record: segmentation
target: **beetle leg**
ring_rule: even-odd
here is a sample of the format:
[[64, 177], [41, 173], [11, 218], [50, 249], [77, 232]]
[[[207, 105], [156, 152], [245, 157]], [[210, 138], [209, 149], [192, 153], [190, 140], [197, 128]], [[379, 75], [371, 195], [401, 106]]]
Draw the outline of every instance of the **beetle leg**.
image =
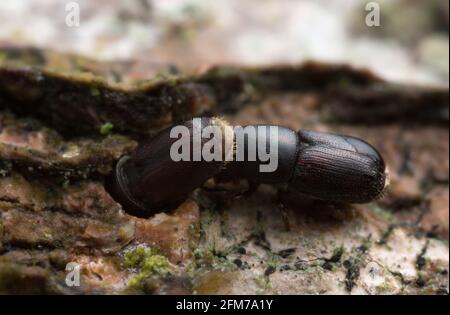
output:
[[283, 200], [283, 196], [287, 192], [281, 189], [277, 191], [278, 207], [278, 211], [279, 209], [280, 213], [285, 229], [287, 232], [291, 231], [291, 225], [289, 221], [287, 209]]

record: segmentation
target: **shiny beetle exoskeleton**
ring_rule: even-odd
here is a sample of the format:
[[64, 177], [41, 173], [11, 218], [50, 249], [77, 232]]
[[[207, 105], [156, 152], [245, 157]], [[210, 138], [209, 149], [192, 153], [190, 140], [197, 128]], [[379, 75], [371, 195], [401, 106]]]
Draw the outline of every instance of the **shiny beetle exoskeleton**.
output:
[[[196, 125], [189, 121], [183, 124], [191, 133], [188, 144], [190, 160], [174, 161], [170, 154], [171, 147], [177, 139], [171, 137], [171, 128], [164, 130], [148, 142], [140, 145], [132, 157], [122, 157], [107, 183], [108, 189], [114, 198], [123, 205], [127, 211], [140, 216], [145, 216], [161, 210], [171, 209], [183, 201], [196, 188], [202, 186], [205, 181], [217, 175], [223, 179], [246, 179], [255, 183], [264, 183], [285, 186], [290, 190], [322, 200], [345, 203], [368, 203], [381, 196], [387, 184], [387, 171], [383, 159], [376, 149], [362, 140], [355, 137], [302, 130], [297, 132], [284, 127], [265, 125], [254, 126], [266, 128], [277, 127], [277, 133], [250, 133], [245, 136], [244, 141], [236, 141], [236, 135], [221, 118], [200, 118], [200, 123]], [[192, 159], [194, 148], [193, 144], [195, 135], [201, 135], [198, 148], [202, 149], [216, 140], [222, 147], [221, 157], [242, 149], [245, 159], [238, 161]], [[251, 143], [262, 145], [271, 141], [275, 142], [277, 149], [277, 168], [272, 172], [261, 172], [260, 166], [265, 163], [258, 158], [254, 160], [248, 159]], [[204, 136], [202, 130], [209, 126], [216, 126], [227, 135], [232, 143], [228, 143], [223, 139], [216, 139], [212, 136]]]

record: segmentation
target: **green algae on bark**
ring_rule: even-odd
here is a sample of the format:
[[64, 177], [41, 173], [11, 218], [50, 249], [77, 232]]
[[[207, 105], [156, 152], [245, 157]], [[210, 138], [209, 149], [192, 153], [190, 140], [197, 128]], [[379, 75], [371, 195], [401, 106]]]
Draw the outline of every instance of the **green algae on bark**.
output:
[[154, 275], [163, 276], [163, 277], [171, 273], [170, 264], [167, 258], [159, 253], [159, 251], [154, 248], [149, 248], [144, 245], [138, 245], [137, 247], [125, 252], [123, 263], [124, 267], [129, 268], [135, 268], [139, 272], [131, 277], [128, 284], [130, 288], [138, 289], [141, 288], [144, 280], [149, 278]]

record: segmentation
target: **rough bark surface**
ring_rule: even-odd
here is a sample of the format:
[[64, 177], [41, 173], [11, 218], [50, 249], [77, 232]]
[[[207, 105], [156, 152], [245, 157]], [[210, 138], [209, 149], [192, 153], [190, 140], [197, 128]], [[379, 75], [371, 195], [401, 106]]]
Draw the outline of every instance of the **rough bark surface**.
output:
[[[413, 293], [430, 294], [448, 293], [449, 250], [448, 245], [448, 177], [449, 171], [448, 90], [388, 83], [366, 71], [345, 66], [310, 63], [295, 67], [283, 66], [259, 68], [218, 67], [189, 74], [166, 66], [125, 63], [101, 63], [71, 55], [64, 55], [33, 49], [3, 48], [0, 66], [0, 293], [98, 293], [297, 294], [409, 294]], [[103, 181], [121, 155], [132, 152], [138, 141], [171, 124], [198, 115], [222, 115], [234, 125], [254, 123], [272, 123], [289, 127], [344, 133], [361, 137], [379, 148], [390, 169], [391, 186], [382, 199], [367, 205], [349, 206], [326, 204], [279, 195], [274, 187], [262, 186], [250, 196], [241, 194], [247, 183], [235, 183], [221, 187], [222, 191], [199, 189], [177, 209], [145, 219], [130, 216], [105, 190]], [[65, 283], [69, 261], [81, 265], [81, 287], [68, 287]]]

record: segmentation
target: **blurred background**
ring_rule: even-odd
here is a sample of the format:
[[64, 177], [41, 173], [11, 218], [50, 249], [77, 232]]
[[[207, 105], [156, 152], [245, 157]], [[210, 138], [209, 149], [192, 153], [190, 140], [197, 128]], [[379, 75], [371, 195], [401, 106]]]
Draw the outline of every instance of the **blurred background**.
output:
[[[222, 63], [253, 65], [280, 63], [297, 63], [307, 60], [342, 62], [369, 68], [386, 79], [401, 82], [441, 85], [448, 85], [449, 78], [449, 2], [445, 0], [389, 0], [385, 1], [335, 0], [296, 1], [292, 0], [130, 0], [79, 0], [75, 1], [55, 0], [16, 0], [0, 2], [0, 45], [28, 45], [78, 53], [95, 58], [110, 60], [123, 59], [142, 59], [197, 67]], [[365, 23], [374, 3], [379, 7], [380, 25], [370, 27]], [[79, 9], [79, 23], [67, 23], [68, 16]]]

